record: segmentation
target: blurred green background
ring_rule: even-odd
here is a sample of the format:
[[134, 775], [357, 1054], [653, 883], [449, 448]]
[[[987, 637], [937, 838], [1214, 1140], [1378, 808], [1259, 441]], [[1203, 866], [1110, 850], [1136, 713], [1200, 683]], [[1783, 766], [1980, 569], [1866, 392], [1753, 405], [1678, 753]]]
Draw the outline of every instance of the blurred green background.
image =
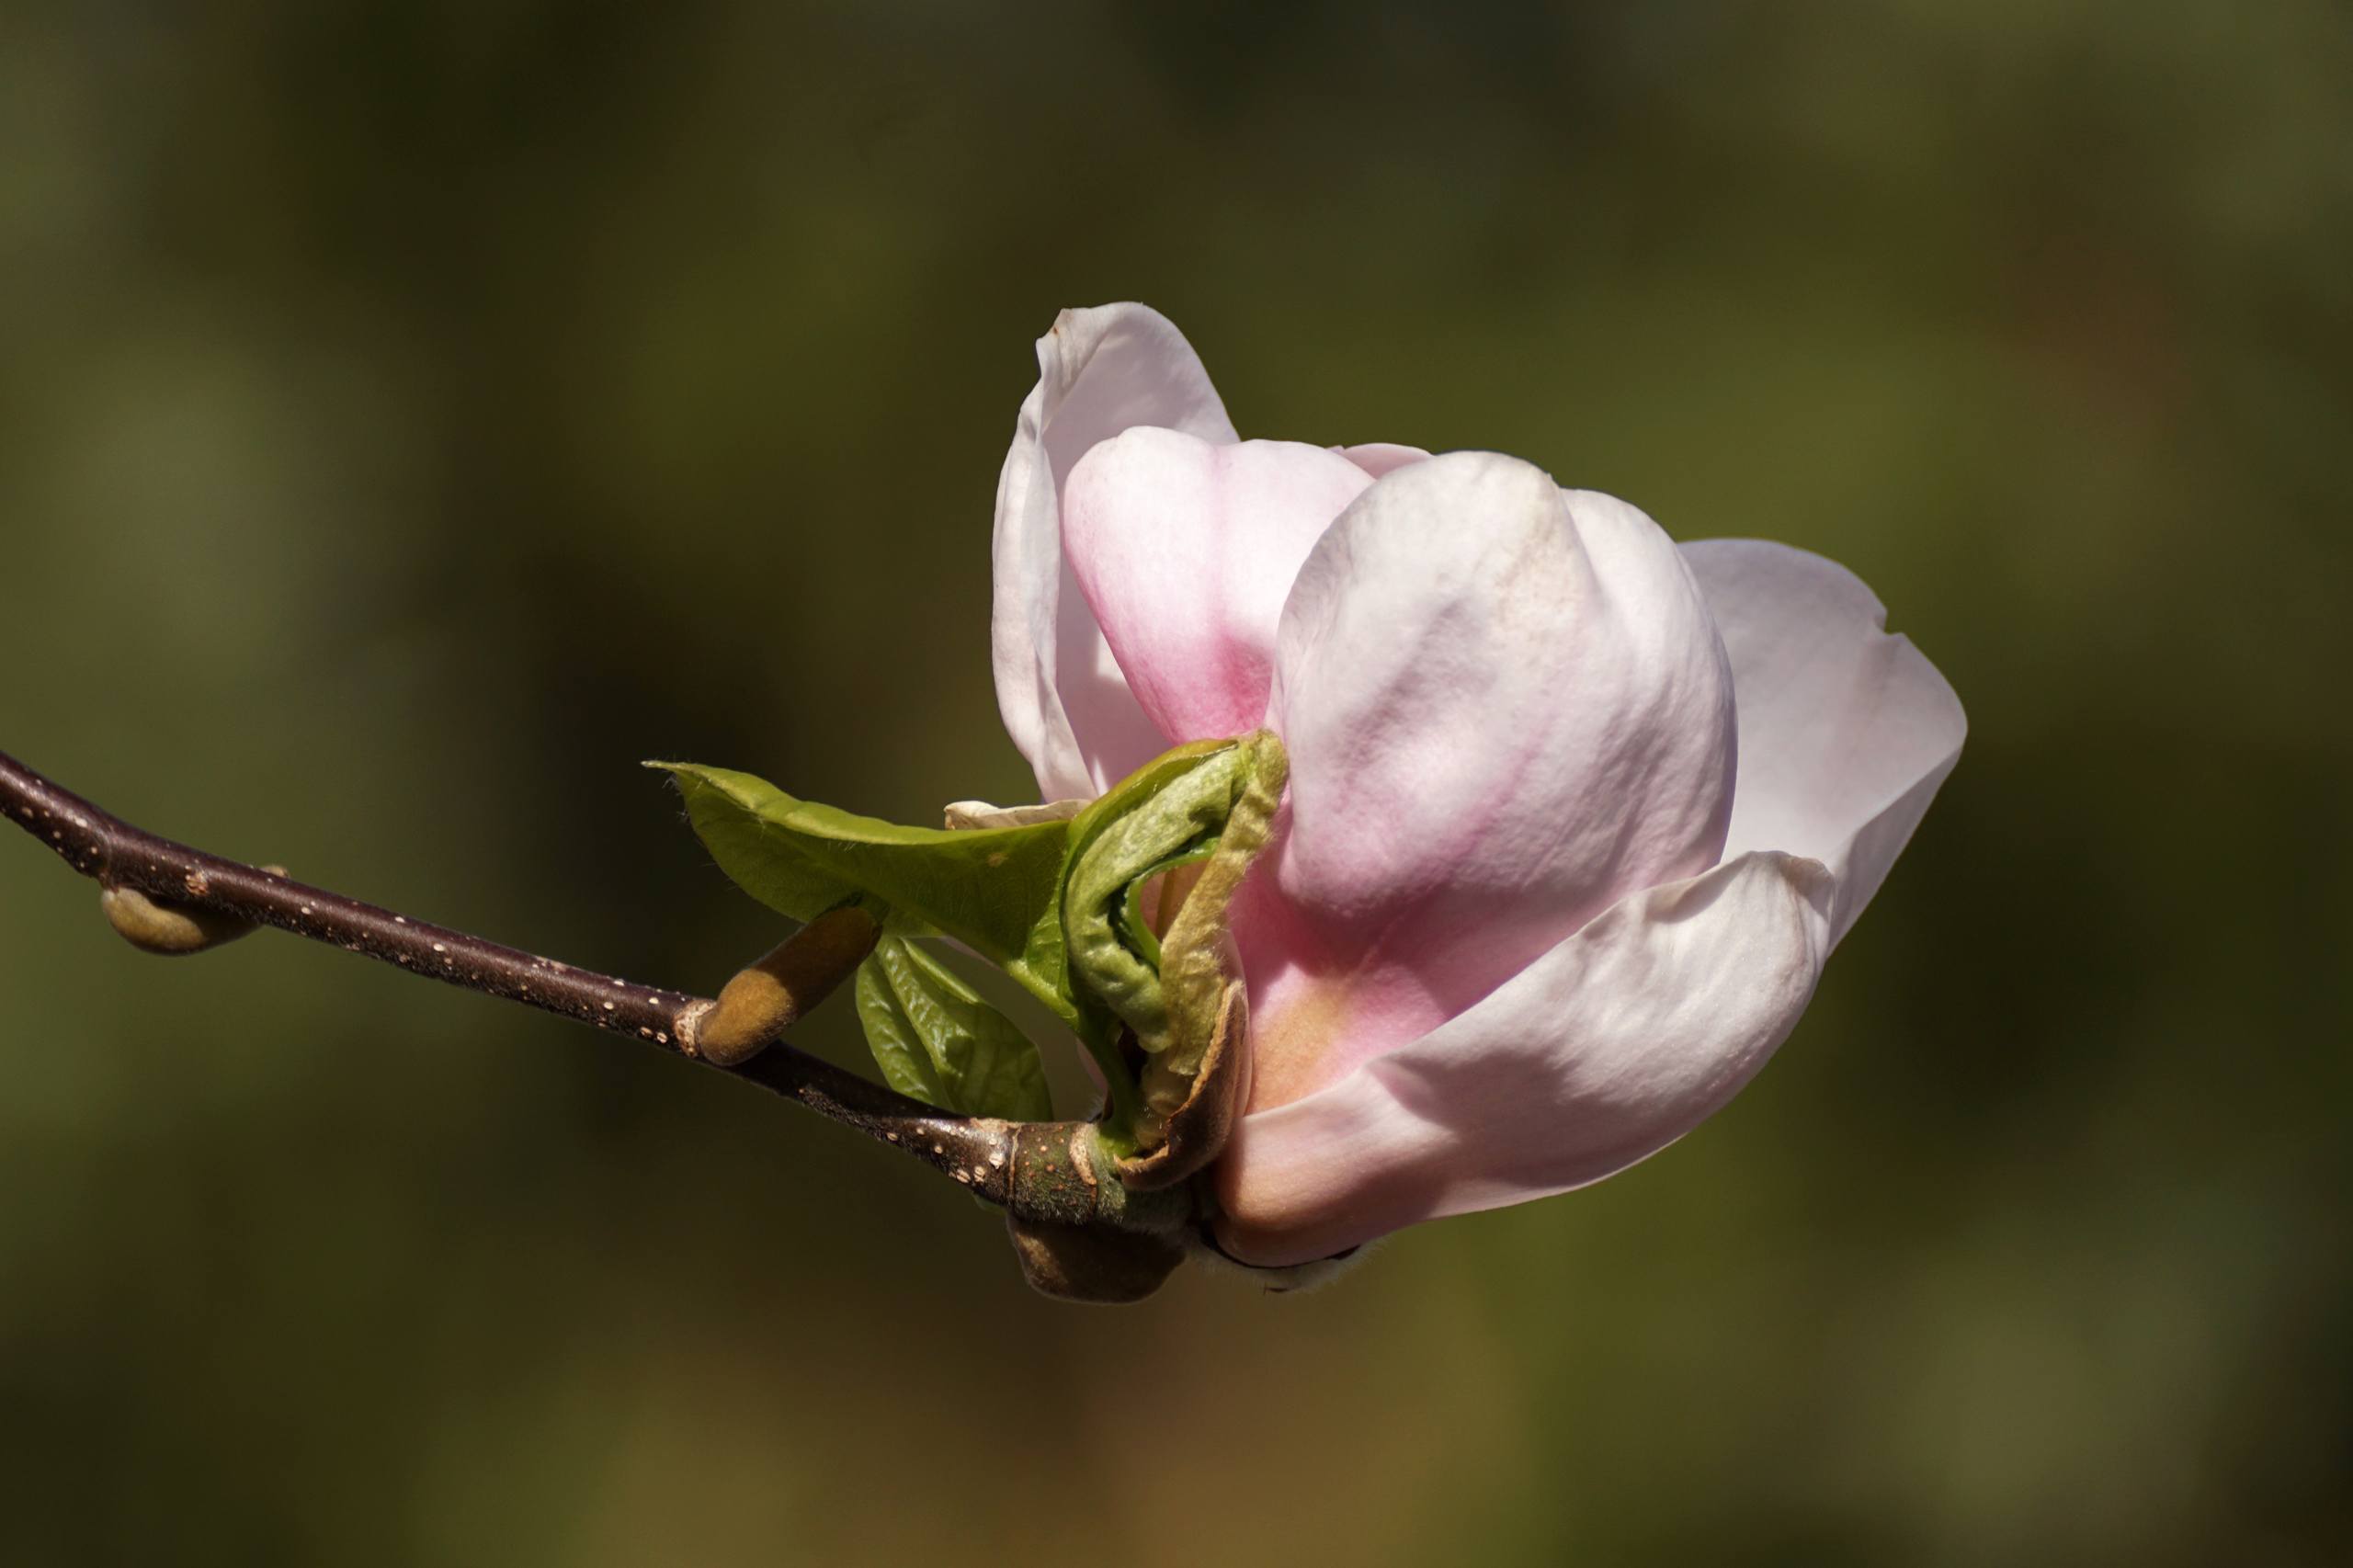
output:
[[[2322, 1564], [2353, 1554], [2353, 1274], [2347, 1246], [2348, 510], [2353, 462], [2353, 26], [2341, 4], [1947, 0], [1867, 5], [561, 6], [531, 0], [182, 6], [93, 1], [0, 10], [0, 745], [147, 826], [429, 916], [650, 982], [710, 988], [779, 932], [712, 870], [641, 756], [699, 757], [903, 821], [1031, 788], [996, 723], [986, 653], [990, 500], [1038, 335], [1062, 305], [1142, 298], [1193, 335], [1245, 435], [1501, 448], [1643, 504], [1680, 537], [1760, 533], [1853, 565], [1963, 694], [1974, 728], [1961, 769], [1773, 1068], [1667, 1156], [1584, 1194], [1407, 1233], [1336, 1289], [1290, 1299], [1199, 1276], [1124, 1313], [1051, 1305], [1020, 1284], [994, 1221], [937, 1178], [737, 1084], [647, 1051], [283, 939], [167, 965], [120, 949], [81, 884], [26, 839], [0, 837], [0, 1550], [13, 1562], [699, 1564], [870, 1562]], [[829, 1016], [802, 1042], [858, 1062], [851, 1021]]]

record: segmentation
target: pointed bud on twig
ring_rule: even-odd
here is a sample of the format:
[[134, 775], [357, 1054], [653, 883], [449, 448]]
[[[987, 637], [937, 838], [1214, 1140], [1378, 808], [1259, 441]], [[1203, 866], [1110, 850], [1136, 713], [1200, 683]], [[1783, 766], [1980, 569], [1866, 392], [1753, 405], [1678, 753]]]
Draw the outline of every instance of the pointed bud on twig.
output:
[[881, 930], [872, 915], [854, 904], [828, 910], [731, 980], [710, 1008], [682, 1020], [682, 1038], [689, 1052], [722, 1067], [735, 1067], [753, 1058], [850, 976], [874, 948]]
[[[258, 927], [253, 924], [206, 909], [179, 906], [155, 900], [133, 888], [104, 885], [100, 892], [100, 908], [111, 927], [129, 943], [142, 951], [160, 956], [183, 956], [217, 948], [251, 934]], [[285, 876], [285, 867], [274, 866], [262, 868], [273, 875]]]

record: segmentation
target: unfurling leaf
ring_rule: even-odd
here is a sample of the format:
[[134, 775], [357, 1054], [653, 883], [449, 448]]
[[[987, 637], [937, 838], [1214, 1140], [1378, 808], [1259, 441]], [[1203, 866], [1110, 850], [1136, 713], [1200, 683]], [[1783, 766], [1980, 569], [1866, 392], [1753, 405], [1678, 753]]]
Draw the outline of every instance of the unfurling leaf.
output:
[[853, 897], [887, 903], [886, 931], [901, 936], [945, 935], [1004, 969], [1069, 1023], [1078, 1022], [1064, 956], [1059, 899], [1072, 823], [1059, 820], [972, 832], [903, 826], [800, 800], [749, 774], [693, 765], [655, 763], [676, 779], [697, 832], [723, 871], [753, 896], [792, 919], [806, 921]]
[[1078, 979], [1133, 1031], [1146, 1054], [1156, 1055], [1170, 1044], [1169, 1021], [1161, 983], [1159, 948], [1134, 905], [1149, 880], [1213, 850], [1233, 801], [1245, 786], [1245, 752], [1229, 743], [1208, 754], [1186, 758], [1189, 766], [1117, 813], [1101, 819], [1101, 826], [1075, 848], [1063, 902], [1063, 921], [1071, 967]]
[[857, 1006], [872, 1052], [889, 1085], [902, 1093], [955, 1113], [1027, 1121], [1049, 1119], [1053, 1112], [1038, 1049], [1015, 1025], [918, 946], [900, 937], [885, 935], [859, 969], [856, 984]]
[[[1226, 904], [1265, 838], [1284, 777], [1280, 742], [1265, 731], [1249, 737], [1188, 744], [1152, 760], [1081, 810], [1071, 803], [1009, 812], [967, 801], [949, 809], [950, 820], [995, 824], [955, 831], [902, 826], [799, 800], [746, 773], [664, 763], [679, 785], [697, 831], [723, 870], [754, 896], [800, 921], [852, 902], [881, 924], [883, 940], [858, 971], [858, 1006], [876, 1055], [892, 1085], [938, 1106], [1020, 1119], [1045, 1115], [1002, 1107], [1044, 1103], [1035, 1048], [910, 941], [941, 935], [1003, 969], [1048, 1005], [1096, 1059], [1107, 1096], [1101, 1135], [1122, 1158], [1161, 1150], [1182, 1110], [1222, 1141], [1223, 1115], [1195, 1102], [1212, 1075], [1203, 1069], [1219, 1028], [1238, 1038], [1242, 1015], [1227, 1006]], [[1141, 908], [1146, 889], [1161, 879], [1194, 913], [1159, 934]], [[1201, 861], [1208, 893], [1191, 898], [1173, 873]]]

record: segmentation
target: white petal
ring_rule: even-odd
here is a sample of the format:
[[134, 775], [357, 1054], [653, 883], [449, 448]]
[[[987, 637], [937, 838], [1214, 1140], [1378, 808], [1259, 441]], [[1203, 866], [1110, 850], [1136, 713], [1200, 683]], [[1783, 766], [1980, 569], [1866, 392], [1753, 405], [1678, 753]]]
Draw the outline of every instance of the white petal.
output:
[[1221, 1244], [1245, 1262], [1282, 1266], [1326, 1256], [1409, 1223], [1523, 1201], [1597, 1181], [1658, 1152], [1726, 1103], [1758, 1070], [1802, 1015], [1828, 950], [1832, 880], [1817, 862], [1763, 852], [1622, 900], [1462, 1015], [1302, 1099], [1244, 1118], [1217, 1169]]
[[1684, 545], [1732, 659], [1739, 722], [1739, 777], [1726, 854], [1755, 848], [1779, 849], [1822, 860], [1838, 881], [1831, 940], [1841, 939], [1881, 884], [1957, 760], [1966, 730], [1965, 715], [1950, 686], [1906, 638], [1884, 632], [1885, 609], [1852, 573], [1823, 557], [1767, 540], [1715, 540]]
[[1058, 500], [1063, 481], [1087, 449], [1136, 425], [1163, 426], [1217, 442], [1237, 438], [1197, 355], [1171, 322], [1141, 304], [1065, 311], [1038, 346], [1040, 381], [1024, 403], [998, 486], [994, 540], [995, 586], [992, 639], [998, 701], [1007, 732], [1033, 767], [1044, 799], [1094, 794], [1164, 748], [1156, 731], [1136, 703], [1062, 556]]
[[1392, 471], [1356, 501], [1314, 547], [1283, 612], [1271, 722], [1290, 748], [1290, 817], [1268, 891], [1291, 907], [1287, 919], [1256, 896], [1236, 912], [1251, 984], [1259, 1108], [1297, 1097], [1461, 1011], [1629, 892], [1696, 873], [1717, 862], [1731, 808], [1734, 735], [1730, 672], [1696, 585], [1666, 536], [1637, 509], [1602, 495], [1561, 492], [1532, 465], [1488, 453], [1451, 453]]
[[1302, 563], [1323, 531], [1373, 480], [1362, 468], [1324, 448], [1275, 441], [1213, 444], [1166, 428], [1137, 427], [1091, 449], [1072, 471], [1063, 491], [1064, 552], [1131, 688], [1168, 744], [1242, 734], [1258, 728], [1266, 714], [1279, 618]]

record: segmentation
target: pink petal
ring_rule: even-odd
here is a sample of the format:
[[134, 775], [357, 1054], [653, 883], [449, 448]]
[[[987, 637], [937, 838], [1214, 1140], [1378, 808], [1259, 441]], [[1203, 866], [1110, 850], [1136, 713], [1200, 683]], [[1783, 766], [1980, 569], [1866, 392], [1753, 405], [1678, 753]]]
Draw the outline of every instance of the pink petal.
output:
[[1336, 449], [1341, 455], [1377, 479], [1399, 468], [1428, 459], [1431, 453], [1420, 448], [1392, 443], [1369, 443]]
[[1472, 1007], [1429, 1034], [1370, 1061], [1310, 1096], [1245, 1117], [1216, 1169], [1222, 1246], [1244, 1261], [1274, 1267], [1324, 1258], [1411, 1222], [1522, 1201], [1597, 1181], [1659, 1151], [1730, 1100], [1790, 1033], [1811, 996], [1830, 943], [1831, 879], [1812, 860], [1763, 852], [1622, 900]]
[[1142, 304], [1119, 304], [1063, 312], [1038, 347], [1040, 380], [1022, 407], [1015, 438], [999, 479], [994, 539], [995, 586], [992, 644], [999, 704], [1008, 733], [1033, 767], [1044, 800], [1093, 794], [1165, 748], [1156, 730], [1134, 700], [1086, 604], [1063, 563], [1057, 499], [1069, 471], [1089, 448], [1137, 424], [1167, 426], [1212, 441], [1232, 442], [1236, 436], [1197, 355], [1171, 323]]
[[1966, 732], [1966, 717], [1949, 685], [1907, 639], [1884, 633], [1885, 609], [1868, 587], [1845, 568], [1817, 555], [1766, 540], [1702, 540], [1682, 547], [1723, 636], [1733, 665], [1739, 715], [1740, 773], [1727, 853], [1770, 847], [1821, 859], [1838, 881], [1831, 940], [1840, 940], [1880, 886], [1956, 761]]
[[1358, 498], [1313, 548], [1282, 614], [1271, 719], [1291, 751], [1288, 826], [1271, 869], [1236, 912], [1252, 996], [1256, 1109], [1299, 1098], [1461, 1012], [1628, 892], [1699, 872], [1717, 861], [1731, 811], [1734, 733], [1730, 672], [1697, 587], [1667, 538], [1640, 511], [1603, 495], [1561, 492], [1532, 465], [1492, 454], [1454, 452], [1393, 471]]
[[1129, 685], [1167, 744], [1245, 733], [1258, 727], [1266, 712], [1278, 619], [1302, 560], [1331, 521], [1373, 481], [1362, 469], [1324, 448], [1265, 441], [1216, 445], [1176, 431], [1139, 426], [1095, 447], [1072, 468], [1062, 495], [1063, 551]]

